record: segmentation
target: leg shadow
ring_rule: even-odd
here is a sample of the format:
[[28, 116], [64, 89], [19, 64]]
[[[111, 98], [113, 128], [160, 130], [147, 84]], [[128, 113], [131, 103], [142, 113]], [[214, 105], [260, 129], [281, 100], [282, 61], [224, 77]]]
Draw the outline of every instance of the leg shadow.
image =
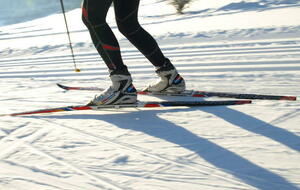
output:
[[[161, 139], [180, 146], [195, 153], [216, 167], [220, 168], [221, 170], [230, 174], [250, 185], [259, 189], [266, 190], [282, 189], [289, 190], [296, 189], [298, 188], [282, 177], [255, 164], [233, 152], [230, 151], [204, 138], [197, 136], [186, 129], [160, 117], [159, 114], [181, 111], [179, 109], [177, 110], [163, 110], [155, 111], [151, 110], [125, 113], [98, 115], [97, 114], [91, 115], [75, 115], [53, 116], [38, 116], [36, 118], [75, 119], [103, 120], [116, 126], [123, 129], [127, 129], [141, 132], [150, 136]], [[237, 112], [237, 116], [244, 114]], [[225, 115], [229, 114], [229, 118], [231, 113], [224, 113]], [[198, 110], [190, 108], [191, 111]]]
[[212, 109], [206, 108], [208, 109], [203, 109], [201, 110], [211, 114], [223, 119], [228, 122], [232, 124], [254, 133], [267, 137], [292, 149], [296, 151], [300, 151], [300, 137], [293, 133], [281, 128], [277, 127], [258, 119], [244, 113], [235, 110], [228, 107], [220, 107]]

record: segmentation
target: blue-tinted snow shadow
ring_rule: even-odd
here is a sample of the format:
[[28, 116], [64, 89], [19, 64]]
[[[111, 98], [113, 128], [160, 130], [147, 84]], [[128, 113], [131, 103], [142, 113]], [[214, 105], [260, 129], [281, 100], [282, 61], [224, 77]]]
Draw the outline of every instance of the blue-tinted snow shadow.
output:
[[271, 124], [266, 122], [259, 119], [233, 109], [231, 109], [227, 107], [224, 107], [220, 108], [220, 107], [216, 109], [201, 109], [204, 111], [212, 114], [223, 119], [228, 122], [234, 125], [249, 131], [266, 137], [284, 145], [296, 151], [300, 151], [300, 137], [293, 133], [286, 130], [282, 128], [277, 127]]
[[[154, 137], [173, 143], [193, 152], [213, 165], [230, 174], [250, 185], [259, 189], [265, 190], [284, 189], [286, 190], [298, 188], [282, 177], [262, 167], [257, 165], [233, 152], [226, 149], [206, 139], [201, 137], [178, 125], [159, 116], [160, 114], [183, 111], [180, 109], [174, 109], [172, 110], [149, 110], [133, 112], [99, 115], [101, 114], [81, 114], [58, 116], [34, 116], [35, 118], [66, 119], [89, 119], [89, 121], [94, 120], [102, 120], [112, 124], [120, 128], [141, 132]], [[253, 124], [263, 128], [263, 129], [255, 128], [251, 129], [252, 132], [265, 135], [282, 143], [284, 143], [294, 147], [290, 142], [283, 139], [284, 138], [291, 138], [295, 140], [299, 140], [299, 138], [295, 139], [293, 135], [283, 130], [274, 129], [277, 127], [266, 125], [266, 123], [253, 117], [231, 109], [226, 107], [211, 108], [193, 108], [185, 109], [185, 111], [192, 111], [199, 110], [216, 115], [242, 128], [249, 130], [247, 123]], [[269, 133], [261, 132], [264, 128]], [[272, 129], [274, 134], [273, 136], [272, 133], [267, 127]], [[282, 133], [284, 137], [279, 137]], [[240, 121], [241, 118], [244, 122]]]
[[[184, 11], [184, 16], [175, 17], [170, 19], [158, 19], [157, 21], [153, 21], [148, 23], [142, 23], [143, 26], [151, 25], [155, 24], [171, 22], [182, 20], [185, 20], [193, 18], [197, 18], [201, 19], [201, 18], [217, 16], [225, 15], [229, 15], [243, 12], [254, 11], [263, 11], [275, 9], [279, 9], [293, 7], [299, 7], [300, 5], [299, 0], [262, 0], [255, 2], [249, 2], [243, 1], [231, 3], [217, 9], [210, 8], [193, 11]], [[22, 39], [26, 38], [30, 38], [46, 36], [65, 35], [65, 32], [51, 32], [50, 28], [45, 30], [49, 30], [49, 33], [45, 34], [30, 34], [22, 36], [15, 36], [9, 33], [5, 34], [3, 38], [1, 36], [0, 40], [6, 40], [22, 38]], [[49, 9], [50, 13], [43, 11], [38, 14], [34, 14], [26, 18], [22, 17], [16, 18], [7, 18], [5, 22], [9, 23], [22, 22], [20, 21], [30, 20], [34, 18], [38, 18], [56, 13], [57, 13], [57, 8], [54, 10]], [[142, 17], [160, 18], [175, 15], [175, 13], [170, 14], [145, 16]], [[86, 28], [82, 30], [71, 31], [72, 34], [84, 32], [88, 32]], [[118, 29], [114, 24], [110, 27], [113, 29]], [[26, 33], [34, 32], [34, 30], [30, 31], [26, 31]], [[74, 4], [72, 8], [77, 8]]]
[[259, 0], [261, 1], [254, 2], [250, 2], [242, 1], [238, 2], [230, 3], [218, 9], [218, 11], [237, 11], [237, 10], [242, 12], [254, 10], [257, 11], [263, 11], [273, 9], [283, 8], [292, 7], [296, 7], [300, 5], [300, 4], [299, 0]]

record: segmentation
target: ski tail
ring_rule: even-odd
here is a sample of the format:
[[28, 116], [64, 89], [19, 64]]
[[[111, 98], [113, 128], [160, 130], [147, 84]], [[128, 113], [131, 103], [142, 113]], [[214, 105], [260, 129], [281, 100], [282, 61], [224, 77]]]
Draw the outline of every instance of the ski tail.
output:
[[57, 86], [65, 90], [79, 90], [94, 91], [102, 91], [106, 89], [95, 87], [75, 87], [67, 86], [57, 83]]
[[115, 109], [126, 108], [146, 108], [167, 107], [187, 107], [208, 106], [219, 106], [249, 104], [251, 103], [251, 100], [223, 100], [221, 101], [166, 101], [158, 102], [160, 101], [154, 102], [139, 102], [136, 104], [130, 104], [110, 105], [88, 106], [86, 105], [70, 106], [54, 108], [42, 109], [35, 110], [24, 112], [15, 113], [7, 114], [1, 114], [0, 116], [22, 116], [26, 115], [43, 114], [48, 113], [65, 112], [69, 111], [90, 110]]
[[29, 115], [38, 114], [49, 113], [60, 112], [71, 111], [86, 110], [90, 110], [93, 108], [89, 106], [67, 106], [65, 107], [52, 108], [46, 109], [40, 109], [31, 111], [23, 112], [8, 114], [1, 114], [0, 116], [16, 116]]
[[253, 102], [250, 100], [222, 100], [220, 101], [169, 101], [158, 103], [164, 107], [171, 107], [184, 106], [189, 107], [206, 106], [210, 106], [233, 105], [249, 104]]
[[282, 96], [270, 95], [252, 94], [234, 93], [216, 92], [215, 92], [197, 91], [196, 94], [201, 94], [206, 96], [207, 97], [221, 97], [228, 98], [245, 99], [253, 99], [270, 100], [284, 100], [295, 101], [298, 99], [294, 96]]

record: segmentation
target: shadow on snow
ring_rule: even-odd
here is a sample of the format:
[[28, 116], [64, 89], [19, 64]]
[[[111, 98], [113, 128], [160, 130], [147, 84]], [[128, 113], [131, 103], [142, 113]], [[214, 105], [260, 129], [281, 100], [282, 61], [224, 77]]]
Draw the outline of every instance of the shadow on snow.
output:
[[[272, 172], [242, 157], [237, 154], [222, 147], [202, 137], [201, 137], [178, 125], [162, 118], [157, 114], [183, 111], [182, 110], [174, 109], [172, 110], [159, 110], [155, 111], [151, 110], [147, 110], [135, 112], [99, 115], [95, 114], [88, 114], [56, 116], [33, 116], [33, 118], [78, 119], [89, 119], [102, 120], [112, 124], [120, 128], [138, 131], [143, 133], [178, 145], [197, 154], [197, 155], [213, 165], [243, 181], [248, 184], [259, 189], [265, 190], [282, 189], [296, 189], [298, 188], [279, 175]], [[234, 125], [260, 135], [264, 136], [282, 144], [296, 151], [300, 151], [299, 145], [295, 143], [300, 142], [300, 138], [287, 130], [279, 128], [261, 120], [227, 107], [214, 107], [213, 109], [209, 108], [191, 108], [187, 110], [193, 111], [198, 110], [215, 115]], [[141, 118], [137, 120], [133, 118]]]

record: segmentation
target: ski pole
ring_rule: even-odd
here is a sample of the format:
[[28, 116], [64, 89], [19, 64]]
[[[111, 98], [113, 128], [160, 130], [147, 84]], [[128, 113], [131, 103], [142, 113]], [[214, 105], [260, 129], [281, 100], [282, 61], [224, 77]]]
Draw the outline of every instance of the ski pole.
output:
[[65, 11], [63, 0], [60, 0], [62, 10], [64, 17], [66, 29], [69, 41], [69, 44], [71, 52], [72, 57], [75, 70], [75, 72], [80, 72], [80, 69], [77, 68], [75, 60], [75, 57], [72, 44], [70, 34], [68, 25], [66, 16]]

